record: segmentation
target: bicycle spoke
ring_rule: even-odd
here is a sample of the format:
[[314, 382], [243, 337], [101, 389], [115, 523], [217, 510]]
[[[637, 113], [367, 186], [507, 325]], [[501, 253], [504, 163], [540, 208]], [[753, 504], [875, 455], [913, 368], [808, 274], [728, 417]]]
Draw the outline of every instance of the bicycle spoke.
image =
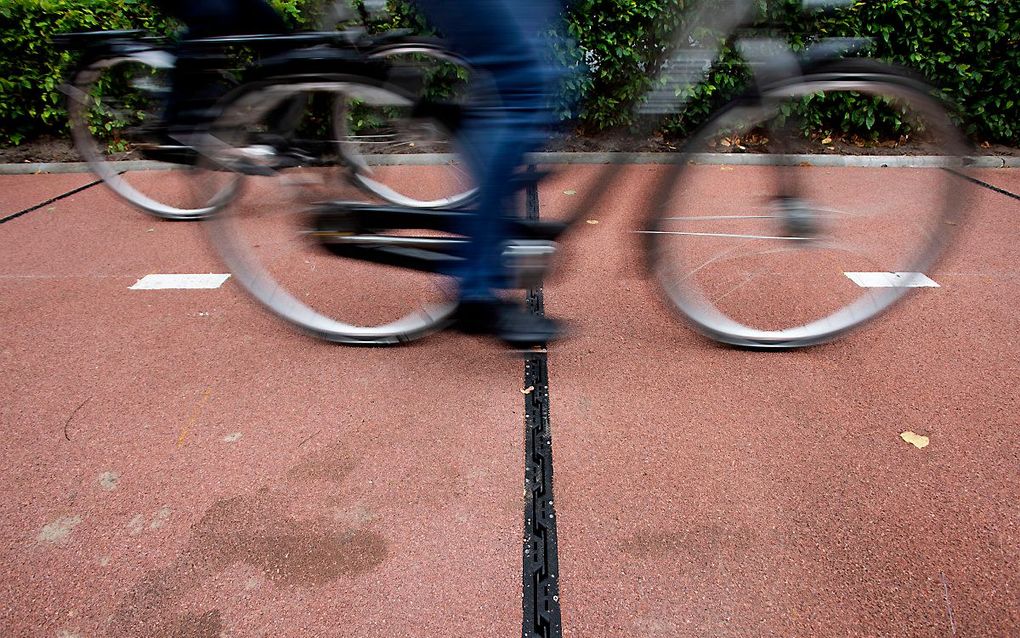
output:
[[[779, 167], [799, 159], [790, 155], [768, 164], [721, 172], [706, 165], [677, 164], [664, 187], [660, 215], [645, 233], [653, 247], [654, 270], [674, 304], [702, 330], [714, 338], [736, 344], [769, 347], [801, 346], [825, 341], [877, 315], [905, 294], [905, 288], [870, 289], [858, 287], [845, 272], [920, 272], [928, 269], [942, 245], [960, 193], [943, 171], [883, 169], [876, 168], [807, 169]], [[757, 107], [735, 106], [706, 125], [701, 136], [689, 141], [693, 149], [712, 147], [711, 142], [725, 136], [740, 137], [757, 128], [769, 130], [769, 139], [782, 149], [784, 135], [801, 135], [799, 121], [776, 125], [773, 119], [781, 104], [795, 104], [807, 95], [853, 93], [891, 98], [924, 121], [926, 137], [951, 149], [960, 149], [960, 138], [940, 106], [926, 94], [896, 82], [883, 82], [880, 77], [891, 72], [877, 63], [847, 62], [848, 76], [870, 79], [832, 81], [828, 74], [783, 86]], [[779, 193], [769, 198], [739, 198], [746, 193]]]
[[663, 235], [689, 236], [696, 237], [711, 237], [741, 239], [764, 240], [799, 241], [811, 241], [815, 237], [803, 237], [781, 236], [722, 233], [675, 231], [640, 230], [635, 232], [644, 234]]

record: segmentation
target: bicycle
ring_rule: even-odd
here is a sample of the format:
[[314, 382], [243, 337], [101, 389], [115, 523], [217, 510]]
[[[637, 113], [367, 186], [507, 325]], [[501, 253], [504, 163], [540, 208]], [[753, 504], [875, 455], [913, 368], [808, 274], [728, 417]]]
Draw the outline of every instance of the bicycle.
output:
[[[440, 64], [468, 71], [466, 64], [432, 39], [408, 37], [401, 32], [372, 36], [361, 26], [342, 30], [262, 36], [231, 36], [197, 39], [175, 44], [141, 31], [108, 31], [61, 34], [54, 43], [79, 52], [82, 58], [61, 90], [67, 95], [72, 138], [76, 148], [91, 168], [116, 194], [142, 210], [157, 217], [177, 220], [202, 219], [230, 200], [236, 192], [238, 177], [194, 168], [198, 156], [185, 138], [168, 140], [161, 120], [171, 91], [171, 74], [180, 53], [206, 56], [196, 72], [215, 76], [228, 92], [260, 78], [286, 73], [296, 65], [325, 60], [331, 63], [393, 66], [396, 59], [406, 71], [409, 55], [417, 59], [419, 78]], [[448, 161], [451, 186], [424, 199], [411, 198], [380, 177], [363, 157], [365, 149], [382, 145], [424, 148], [448, 143], [448, 132], [439, 127], [394, 130], [369, 135], [347, 130], [352, 106], [348, 100], [338, 98], [332, 106], [333, 129], [337, 143], [324, 145], [314, 138], [296, 136], [307, 114], [300, 100], [281, 114], [264, 136], [265, 143], [253, 143], [247, 151], [253, 162], [340, 164], [346, 169], [340, 179], [351, 179], [366, 189], [401, 205], [423, 207], [458, 205], [474, 195], [456, 160]], [[239, 71], [227, 51], [241, 49], [251, 51], [255, 61]], [[378, 130], [383, 124], [410, 122], [408, 114], [373, 114]], [[332, 17], [334, 23], [351, 17], [342, 13]], [[361, 20], [368, 20], [362, 8]]]
[[[962, 167], [963, 139], [928, 86], [901, 69], [873, 60], [844, 57], [865, 42], [824, 40], [800, 54], [774, 40], [737, 37], [737, 46], [754, 74], [745, 93], [718, 111], [687, 142], [681, 158], [663, 166], [642, 229], [650, 274], [659, 282], [668, 301], [698, 330], [717, 341], [741, 347], [771, 349], [801, 347], [829, 341], [881, 314], [907, 293], [942, 252], [961, 211], [960, 191], [950, 170]], [[210, 218], [210, 236], [239, 283], [272, 313], [315, 337], [346, 344], [387, 345], [411, 341], [447, 325], [455, 308], [446, 275], [454, 269], [466, 239], [455, 235], [462, 209], [421, 210], [368, 201], [359, 192], [290, 191], [300, 203], [264, 200], [276, 176], [288, 184], [323, 183], [310, 175], [296, 176], [291, 168], [263, 175], [256, 202], [225, 208]], [[799, 166], [801, 159], [790, 151], [799, 129], [791, 123], [800, 100], [845, 93], [875, 97], [873, 109], [886, 109], [938, 144], [940, 158], [928, 169], [900, 173], [895, 192], [851, 191], [864, 170], [845, 169], [838, 175]], [[226, 107], [224, 116], [210, 130], [202, 152], [215, 164], [221, 149], [240, 146], [276, 104], [299, 95], [360, 93], [380, 105], [406, 105], [415, 99], [380, 76], [334, 73], [315, 76], [280, 76], [251, 87]], [[594, 179], [565, 222], [514, 219], [515, 234], [502, 255], [514, 287], [539, 286], [565, 232], [583, 218], [620, 177], [622, 163], [612, 163]], [[682, 106], [677, 89], [717, 54], [722, 41], [679, 48], [664, 65], [666, 80], [641, 103], [642, 114], [667, 114]], [[727, 39], [739, 35], [753, 2], [738, 0], [732, 13], [707, 12], [704, 17]], [[719, 169], [727, 154], [752, 146], [767, 148], [773, 152], [759, 156], [760, 166]], [[861, 273], [884, 273], [901, 280], [886, 287], [861, 287], [852, 278]], [[685, 46], [695, 41], [693, 28], [672, 40]], [[750, 186], [756, 197], [750, 206], [739, 198]], [[419, 180], [427, 179], [427, 169], [411, 167]], [[919, 214], [909, 198], [924, 198]], [[707, 165], [699, 152], [716, 151]]]

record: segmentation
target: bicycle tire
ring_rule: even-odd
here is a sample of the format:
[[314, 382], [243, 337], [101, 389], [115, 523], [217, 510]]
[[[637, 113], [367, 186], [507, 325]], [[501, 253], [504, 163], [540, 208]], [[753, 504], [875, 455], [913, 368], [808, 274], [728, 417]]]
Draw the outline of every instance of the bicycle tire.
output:
[[[422, 209], [455, 208], [465, 205], [477, 195], [477, 189], [464, 161], [459, 157], [455, 135], [449, 123], [416, 112], [413, 104], [398, 112], [376, 111], [362, 115], [361, 119], [375, 118], [379, 121], [367, 132], [350, 131], [351, 113], [350, 99], [340, 98], [334, 104], [333, 127], [341, 156], [351, 169], [353, 181], [369, 192], [396, 205]], [[368, 59], [383, 62], [392, 70], [413, 65], [420, 66], [416, 73], [425, 75], [429, 64], [458, 67], [470, 75], [470, 69], [465, 60], [436, 43], [411, 39], [387, 44], [376, 48], [368, 55]], [[428, 174], [419, 179], [408, 180], [406, 174], [413, 166], [429, 166]], [[404, 82], [406, 91], [426, 100], [427, 87], [408, 87]], [[404, 185], [411, 184], [420, 189], [423, 181], [429, 182], [429, 189], [422, 191], [407, 190]], [[399, 80], [389, 79], [395, 84], [402, 84]]]
[[[867, 60], [841, 61], [776, 84], [730, 103], [692, 136], [685, 148], [689, 160], [669, 168], [657, 188], [653, 215], [646, 229], [650, 268], [670, 303], [699, 331], [715, 340], [735, 346], [760, 349], [786, 349], [825, 343], [881, 315], [920, 283], [942, 253], [961, 212], [961, 189], [952, 170], [962, 166], [963, 139], [930, 89], [894, 67]], [[814, 168], [801, 166], [788, 152], [770, 156], [765, 166], [699, 164], [697, 152], [741, 145], [755, 129], [769, 135], [781, 134], [775, 114], [794, 111], [794, 101], [823, 93], [849, 93], [877, 97], [897, 113], [924, 127], [926, 136], [936, 140], [940, 165], [925, 169]], [[889, 287], [862, 287], [851, 278], [865, 272]], [[734, 198], [750, 189], [766, 202], [751, 206]], [[876, 193], [877, 184], [895, 182], [895, 192]], [[883, 170], [884, 181], [873, 180], [877, 170]], [[751, 264], [753, 257], [769, 262], [762, 266]], [[836, 206], [821, 204], [835, 199]], [[742, 182], [736, 189], [726, 184]]]
[[374, 103], [406, 105], [415, 99], [380, 78], [368, 76], [340, 75], [279, 77], [248, 85], [224, 107], [220, 119], [212, 125], [200, 150], [210, 163], [248, 174], [244, 195], [214, 213], [205, 224], [214, 247], [242, 287], [267, 310], [293, 326], [320, 339], [351, 345], [392, 345], [411, 341], [444, 327], [456, 305], [451, 301], [453, 288], [448, 277], [340, 257], [324, 249], [322, 233], [315, 225], [316, 209], [324, 202], [348, 201], [367, 202], [365, 190], [340, 178], [335, 172], [347, 170], [337, 166], [245, 166], [235, 160], [250, 131], [259, 129], [262, 116], [283, 100], [317, 94], [358, 95]]
[[[173, 55], [157, 48], [90, 60], [77, 71], [66, 88], [71, 134], [74, 146], [92, 170], [113, 192], [142, 211], [159, 218], [174, 220], [192, 220], [204, 218], [232, 197], [237, 187], [235, 178], [198, 170], [194, 166], [195, 152], [183, 144], [175, 151], [143, 132], [146, 126], [160, 123], [165, 99], [163, 95], [171, 90], [169, 75], [174, 65]], [[149, 161], [124, 164], [125, 160], [148, 160], [141, 148], [159, 147], [164, 156], [180, 157], [181, 161]], [[93, 133], [93, 129], [114, 133], [115, 137], [109, 141]]]

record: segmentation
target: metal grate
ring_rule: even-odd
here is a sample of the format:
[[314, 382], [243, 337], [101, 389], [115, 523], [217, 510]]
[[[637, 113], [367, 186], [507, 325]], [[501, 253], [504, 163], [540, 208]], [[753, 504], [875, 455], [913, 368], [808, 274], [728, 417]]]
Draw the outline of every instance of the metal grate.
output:
[[[552, 440], [549, 415], [549, 396], [547, 354], [537, 352], [526, 355], [524, 372], [525, 402], [525, 499], [523, 553], [523, 608], [522, 637], [527, 638], [558, 638], [562, 636], [562, 625], [559, 598], [559, 573], [553, 490]], [[539, 219], [537, 184], [531, 180], [526, 186], [526, 210], [528, 219]], [[544, 313], [543, 290], [539, 287], [528, 291], [527, 306], [538, 315]]]

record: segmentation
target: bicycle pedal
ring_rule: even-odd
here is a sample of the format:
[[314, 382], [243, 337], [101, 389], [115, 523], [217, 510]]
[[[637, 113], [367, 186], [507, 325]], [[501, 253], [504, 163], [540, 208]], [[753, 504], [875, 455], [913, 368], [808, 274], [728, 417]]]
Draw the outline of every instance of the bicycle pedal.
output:
[[550, 265], [558, 247], [557, 242], [546, 240], [519, 240], [511, 240], [505, 244], [502, 253], [502, 261], [513, 288], [530, 288], [540, 285]]

